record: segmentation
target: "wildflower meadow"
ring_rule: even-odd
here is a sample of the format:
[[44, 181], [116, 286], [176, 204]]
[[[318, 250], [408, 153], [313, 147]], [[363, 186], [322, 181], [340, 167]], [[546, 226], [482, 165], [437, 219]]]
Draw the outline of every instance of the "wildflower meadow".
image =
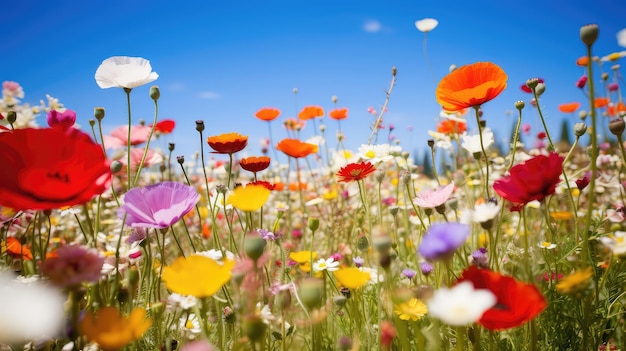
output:
[[[418, 131], [429, 134], [426, 159], [380, 136], [387, 107], [393, 104], [393, 88], [402, 71], [390, 67], [388, 89], [381, 96], [381, 109], [372, 113], [370, 135], [353, 135], [341, 125], [351, 114], [335, 96], [332, 109], [316, 105], [299, 107], [297, 118], [283, 119], [281, 108], [260, 106], [254, 115], [238, 117], [237, 123], [254, 123], [268, 134], [259, 155], [241, 156], [249, 146], [248, 136], [239, 133], [235, 122], [231, 132], [215, 135], [206, 121], [163, 119], [159, 114], [158, 68], [142, 57], [114, 56], [94, 63], [95, 81], [100, 88], [119, 90], [119, 104], [127, 107], [127, 122], [106, 133], [107, 108], [95, 106], [89, 125], [78, 128], [70, 96], [52, 98], [35, 107], [28, 104], [20, 82], [4, 81], [0, 103], [0, 350], [161, 350], [165, 351], [260, 350], [626, 350], [626, 226], [624, 122], [623, 80], [619, 63], [626, 52], [594, 53], [600, 27], [592, 24], [580, 28], [580, 58], [571, 59], [586, 73], [576, 83], [586, 100], [559, 106], [560, 111], [577, 116], [572, 129], [548, 130], [543, 113], [542, 95], [551, 93], [542, 78], [531, 77], [519, 87], [496, 62], [478, 62], [456, 67], [438, 81], [434, 97], [442, 110], [440, 123]], [[507, 89], [519, 89], [520, 101], [511, 101], [517, 122], [506, 144], [500, 148], [490, 127], [490, 116], [481, 109]], [[154, 147], [176, 128], [188, 140], [197, 140], [197, 158], [178, 156], [175, 139], [165, 149]], [[532, 146], [521, 139], [528, 110], [538, 115], [543, 127]], [[153, 119], [140, 124], [133, 104], [140, 99], [153, 102]], [[417, 22], [415, 27], [426, 34], [439, 24], [429, 18]], [[345, 136], [360, 140], [358, 149], [346, 147]], [[148, 94], [136, 94], [140, 86], [150, 86]], [[311, 140], [302, 136], [305, 130], [316, 134]], [[48, 122], [37, 124], [37, 115]]]

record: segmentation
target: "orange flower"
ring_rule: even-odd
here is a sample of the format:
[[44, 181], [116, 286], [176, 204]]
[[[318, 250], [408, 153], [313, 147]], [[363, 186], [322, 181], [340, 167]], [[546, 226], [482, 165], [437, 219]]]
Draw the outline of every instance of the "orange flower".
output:
[[329, 114], [329, 117], [336, 120], [342, 120], [347, 118], [348, 116], [348, 109], [346, 108], [338, 108], [331, 110]]
[[612, 116], [616, 116], [617, 114], [622, 112], [626, 112], [626, 106], [624, 103], [620, 102], [616, 103], [618, 104], [609, 104], [607, 108], [607, 111], [608, 115]]
[[248, 157], [240, 159], [240, 166], [245, 170], [255, 173], [264, 170], [269, 167], [270, 163], [270, 158], [266, 156], [255, 157], [254, 156]]
[[15, 258], [22, 258], [25, 260], [33, 260], [33, 256], [31, 251], [28, 247], [21, 244], [19, 240], [14, 237], [8, 237], [6, 241], [6, 250], [9, 255]]
[[293, 131], [298, 131], [304, 128], [305, 124], [305, 122], [304, 121], [300, 121], [294, 118], [289, 118], [284, 121], [284, 125], [286, 129]]
[[444, 134], [461, 134], [466, 131], [468, 125], [464, 122], [460, 122], [452, 120], [442, 120], [437, 127], [437, 132]]
[[580, 106], [580, 103], [578, 102], [573, 102], [569, 103], [565, 103], [558, 106], [560, 112], [565, 113], [572, 113], [576, 111]]
[[289, 182], [288, 189], [291, 191], [306, 190], [307, 188], [307, 183], [301, 182], [302, 183], [291, 182], [290, 184]]
[[322, 107], [318, 106], [305, 106], [300, 112], [297, 117], [302, 120], [307, 120], [315, 118], [324, 116], [324, 111]]
[[297, 139], [291, 139], [287, 138], [280, 141], [276, 147], [277, 150], [281, 151], [287, 155], [291, 157], [298, 158], [305, 157], [309, 155], [318, 151], [318, 146], [313, 144], [302, 142]]
[[586, 67], [589, 61], [588, 57], [586, 56], [580, 56], [576, 61], [577, 66], [584, 67]]
[[605, 97], [598, 97], [596, 98], [595, 99], [595, 103], [594, 101], [595, 108], [601, 108], [606, 107], [609, 103], [610, 102], [609, 98]]
[[248, 138], [249, 137], [241, 135], [238, 133], [226, 133], [220, 135], [208, 137], [207, 141], [210, 147], [215, 150], [215, 153], [224, 154], [230, 154], [235, 153], [242, 150], [247, 146]]
[[265, 121], [271, 121], [275, 119], [279, 116], [281, 112], [279, 109], [268, 107], [258, 110], [255, 114], [255, 116], [259, 119]]
[[493, 99], [501, 93], [506, 87], [507, 75], [499, 66], [489, 62], [479, 62], [461, 67], [453, 71], [441, 80], [436, 90], [436, 97], [438, 101], [446, 111], [458, 111], [466, 108], [479, 106]]

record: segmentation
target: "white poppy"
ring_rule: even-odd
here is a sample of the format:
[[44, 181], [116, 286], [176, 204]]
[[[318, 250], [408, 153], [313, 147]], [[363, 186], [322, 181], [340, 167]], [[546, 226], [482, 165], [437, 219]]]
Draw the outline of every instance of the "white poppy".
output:
[[481, 318], [484, 312], [496, 304], [496, 297], [491, 291], [484, 289], [475, 289], [470, 281], [466, 281], [449, 288], [441, 288], [436, 291], [431, 299], [427, 303], [429, 313], [431, 316], [439, 319], [445, 323], [454, 326], [461, 326], [476, 322]]
[[[469, 135], [465, 134], [461, 136], [462, 142], [461, 146], [465, 149], [472, 154], [482, 152], [481, 141], [481, 137], [479, 134], [473, 135]], [[494, 136], [492, 131], [488, 128], [484, 128], [482, 131], [482, 141], [486, 151], [494, 142]]]
[[98, 68], [95, 74], [96, 81], [100, 88], [104, 89], [113, 87], [126, 88], [130, 89], [147, 84], [154, 81], [159, 77], [157, 73], [152, 71], [150, 61], [139, 57], [115, 56], [104, 60]]
[[426, 33], [431, 31], [436, 28], [439, 22], [436, 19], [432, 18], [424, 18], [424, 19], [416, 21], [415, 24], [416, 28], [420, 31]]

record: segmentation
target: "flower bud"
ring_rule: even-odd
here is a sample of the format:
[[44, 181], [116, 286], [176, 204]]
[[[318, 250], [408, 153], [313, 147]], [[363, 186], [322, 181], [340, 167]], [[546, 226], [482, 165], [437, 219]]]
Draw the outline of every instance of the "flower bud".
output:
[[593, 45], [594, 43], [597, 39], [599, 31], [598, 26], [597, 24], [587, 24], [589, 25], [582, 26], [580, 29], [580, 37], [583, 43], [589, 46]]
[[338, 295], [333, 297], [333, 304], [336, 306], [341, 308], [342, 307], [346, 304], [347, 300], [348, 299], [344, 296], [342, 295]]
[[359, 251], [367, 251], [369, 248], [369, 242], [366, 236], [364, 235], [362, 235], [357, 238], [357, 247]]
[[457, 69], [457, 65], [455, 64], [451, 64], [449, 67], [449, 71], [450, 73], [456, 70]]
[[516, 101], [514, 105], [517, 110], [521, 110], [524, 109], [525, 105], [525, 102], [523, 101]]
[[373, 247], [380, 253], [386, 253], [390, 250], [392, 241], [390, 237], [386, 235], [380, 235], [378, 236], [377, 236], [372, 239], [373, 243]]
[[254, 235], [249, 234], [245, 239], [244, 248], [246, 255], [254, 261], [256, 262], [264, 253], [264, 249], [266, 245], [266, 241], [259, 235], [253, 234]]
[[587, 125], [586, 124], [582, 122], [579, 122], [574, 125], [574, 132], [577, 137], [581, 137], [582, 136], [586, 133], [587, 129]]
[[397, 206], [390, 206], [389, 209], [389, 211], [392, 216], [396, 216], [399, 210], [399, 207]]
[[609, 129], [611, 133], [617, 136], [621, 136], [623, 133], [626, 126], [626, 124], [623, 119], [619, 118], [609, 122]]
[[298, 88], [293, 88], [292, 92], [293, 90], [293, 94], [297, 94], [298, 92]]
[[319, 218], [311, 217], [309, 217], [308, 220], [308, 226], [311, 231], [314, 232], [319, 228], [320, 223]]
[[159, 86], [152, 86], [150, 89], [149, 94], [150, 98], [156, 102], [160, 97], [160, 91], [158, 87]]
[[290, 290], [280, 290], [276, 296], [276, 302], [275, 300], [276, 305], [280, 307], [281, 310], [285, 310], [289, 308], [291, 304], [292, 301], [291, 294]]
[[324, 286], [324, 282], [322, 280], [314, 278], [308, 278], [301, 281], [299, 295], [302, 302], [308, 309], [312, 309], [316, 308], [320, 306], [322, 302]]
[[176, 158], [178, 163], [181, 165], [185, 162], [185, 159], [183, 155], [178, 156]]
[[434, 147], [435, 143], [434, 139], [428, 139], [427, 142], [428, 147], [432, 149]]
[[397, 74], [397, 69], [394, 65], [392, 68], [392, 75], [395, 77]]
[[338, 345], [338, 350], [345, 351], [352, 350], [353, 346], [353, 344], [352, 339], [348, 336], [343, 336], [339, 338]]
[[606, 72], [603, 72], [601, 75], [601, 80], [604, 81], [608, 80], [609, 76], [610, 75]]
[[110, 167], [111, 170], [114, 174], [122, 170], [123, 165], [122, 163], [116, 160], [111, 162]]
[[531, 78], [526, 81], [526, 86], [531, 89], [531, 90], [536, 88], [539, 83], [539, 78]]
[[94, 127], [96, 122], [94, 119], [89, 119], [88, 122], [91, 127]]
[[331, 98], [332, 101], [335, 105], [338, 101], [338, 97], [335, 95], [334, 94]]
[[587, 111], [583, 110], [579, 111], [579, 115], [578, 113], [579, 119], [580, 119], [584, 121], [588, 115]]
[[267, 327], [263, 322], [263, 320], [258, 316], [252, 315], [244, 317], [244, 319], [242, 327], [244, 335], [246, 335], [251, 342], [254, 343], [261, 340], [264, 337]]
[[13, 123], [16, 121], [17, 117], [16, 112], [14, 111], [8, 111], [7, 116], [7, 121], [12, 124]]
[[544, 83], [538, 83], [535, 89], [537, 96], [541, 96], [545, 91], [546, 87]]
[[374, 174], [374, 177], [378, 183], [382, 183], [384, 179], [385, 175], [385, 171], [381, 169], [377, 169]]
[[175, 143], [170, 142], [168, 145], [168, 150], [170, 151], [174, 151], [175, 147]]
[[140, 277], [139, 273], [137, 269], [129, 269], [128, 271], [128, 275], [127, 277], [129, 286], [137, 286], [137, 285], [139, 281]]
[[233, 324], [236, 320], [236, 315], [232, 308], [228, 306], [227, 306], [223, 308], [223, 319], [226, 323]]
[[56, 110], [50, 110], [47, 115], [47, 122], [50, 127], [56, 127], [66, 129], [71, 127], [75, 124], [76, 120], [76, 112], [67, 108], [64, 112], [60, 112]]
[[204, 121], [202, 120], [196, 120], [196, 129], [198, 132], [202, 132], [205, 128]]
[[98, 107], [94, 108], [94, 117], [99, 121], [101, 121], [105, 116], [105, 109], [102, 107]]

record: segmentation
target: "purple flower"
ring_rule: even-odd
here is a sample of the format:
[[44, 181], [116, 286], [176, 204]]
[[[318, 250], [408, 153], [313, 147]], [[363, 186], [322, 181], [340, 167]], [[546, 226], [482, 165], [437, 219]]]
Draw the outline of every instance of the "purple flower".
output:
[[76, 121], [76, 112], [72, 110], [66, 109], [63, 113], [56, 110], [50, 110], [47, 115], [47, 122], [50, 127], [57, 127], [65, 129], [72, 127]]
[[400, 273], [404, 276], [409, 279], [413, 279], [414, 278], [417, 272], [416, 271], [409, 268], [406, 268]]
[[488, 266], [488, 259], [487, 252], [486, 248], [481, 248], [471, 253], [471, 258], [471, 262], [472, 264], [480, 267], [487, 268]]
[[358, 256], [354, 258], [353, 261], [356, 267], [358, 268], [362, 267], [364, 263], [364, 259], [359, 256]]
[[453, 222], [448, 223], [438, 223], [431, 225], [427, 232], [423, 238], [418, 250], [421, 255], [428, 260], [435, 260], [451, 256], [455, 250], [464, 244], [470, 233], [470, 227], [464, 224]]
[[96, 282], [100, 279], [102, 269], [105, 259], [97, 250], [88, 248], [78, 245], [72, 245], [70, 246], [64, 246], [56, 250], [57, 256], [45, 260], [41, 268], [42, 273], [55, 285], [62, 288], [67, 288], [76, 287], [85, 282]]
[[333, 258], [333, 260], [338, 262], [342, 260], [342, 256], [341, 253], [337, 252], [338, 253], [334, 253], [330, 255], [330, 258]]
[[257, 229], [257, 233], [266, 241], [270, 240], [273, 241], [276, 239], [275, 234], [266, 229]]
[[124, 198], [125, 203], [120, 208], [118, 212], [118, 217], [123, 219], [126, 214], [126, 224], [135, 227], [154, 228], [161, 229], [166, 228], [176, 223], [186, 214], [191, 211], [199, 199], [199, 195], [193, 187], [175, 182], [163, 182], [141, 188], [134, 188], [127, 192]]
[[434, 269], [434, 267], [430, 264], [427, 262], [424, 262], [420, 263], [420, 269], [422, 273], [424, 276], [428, 276]]

